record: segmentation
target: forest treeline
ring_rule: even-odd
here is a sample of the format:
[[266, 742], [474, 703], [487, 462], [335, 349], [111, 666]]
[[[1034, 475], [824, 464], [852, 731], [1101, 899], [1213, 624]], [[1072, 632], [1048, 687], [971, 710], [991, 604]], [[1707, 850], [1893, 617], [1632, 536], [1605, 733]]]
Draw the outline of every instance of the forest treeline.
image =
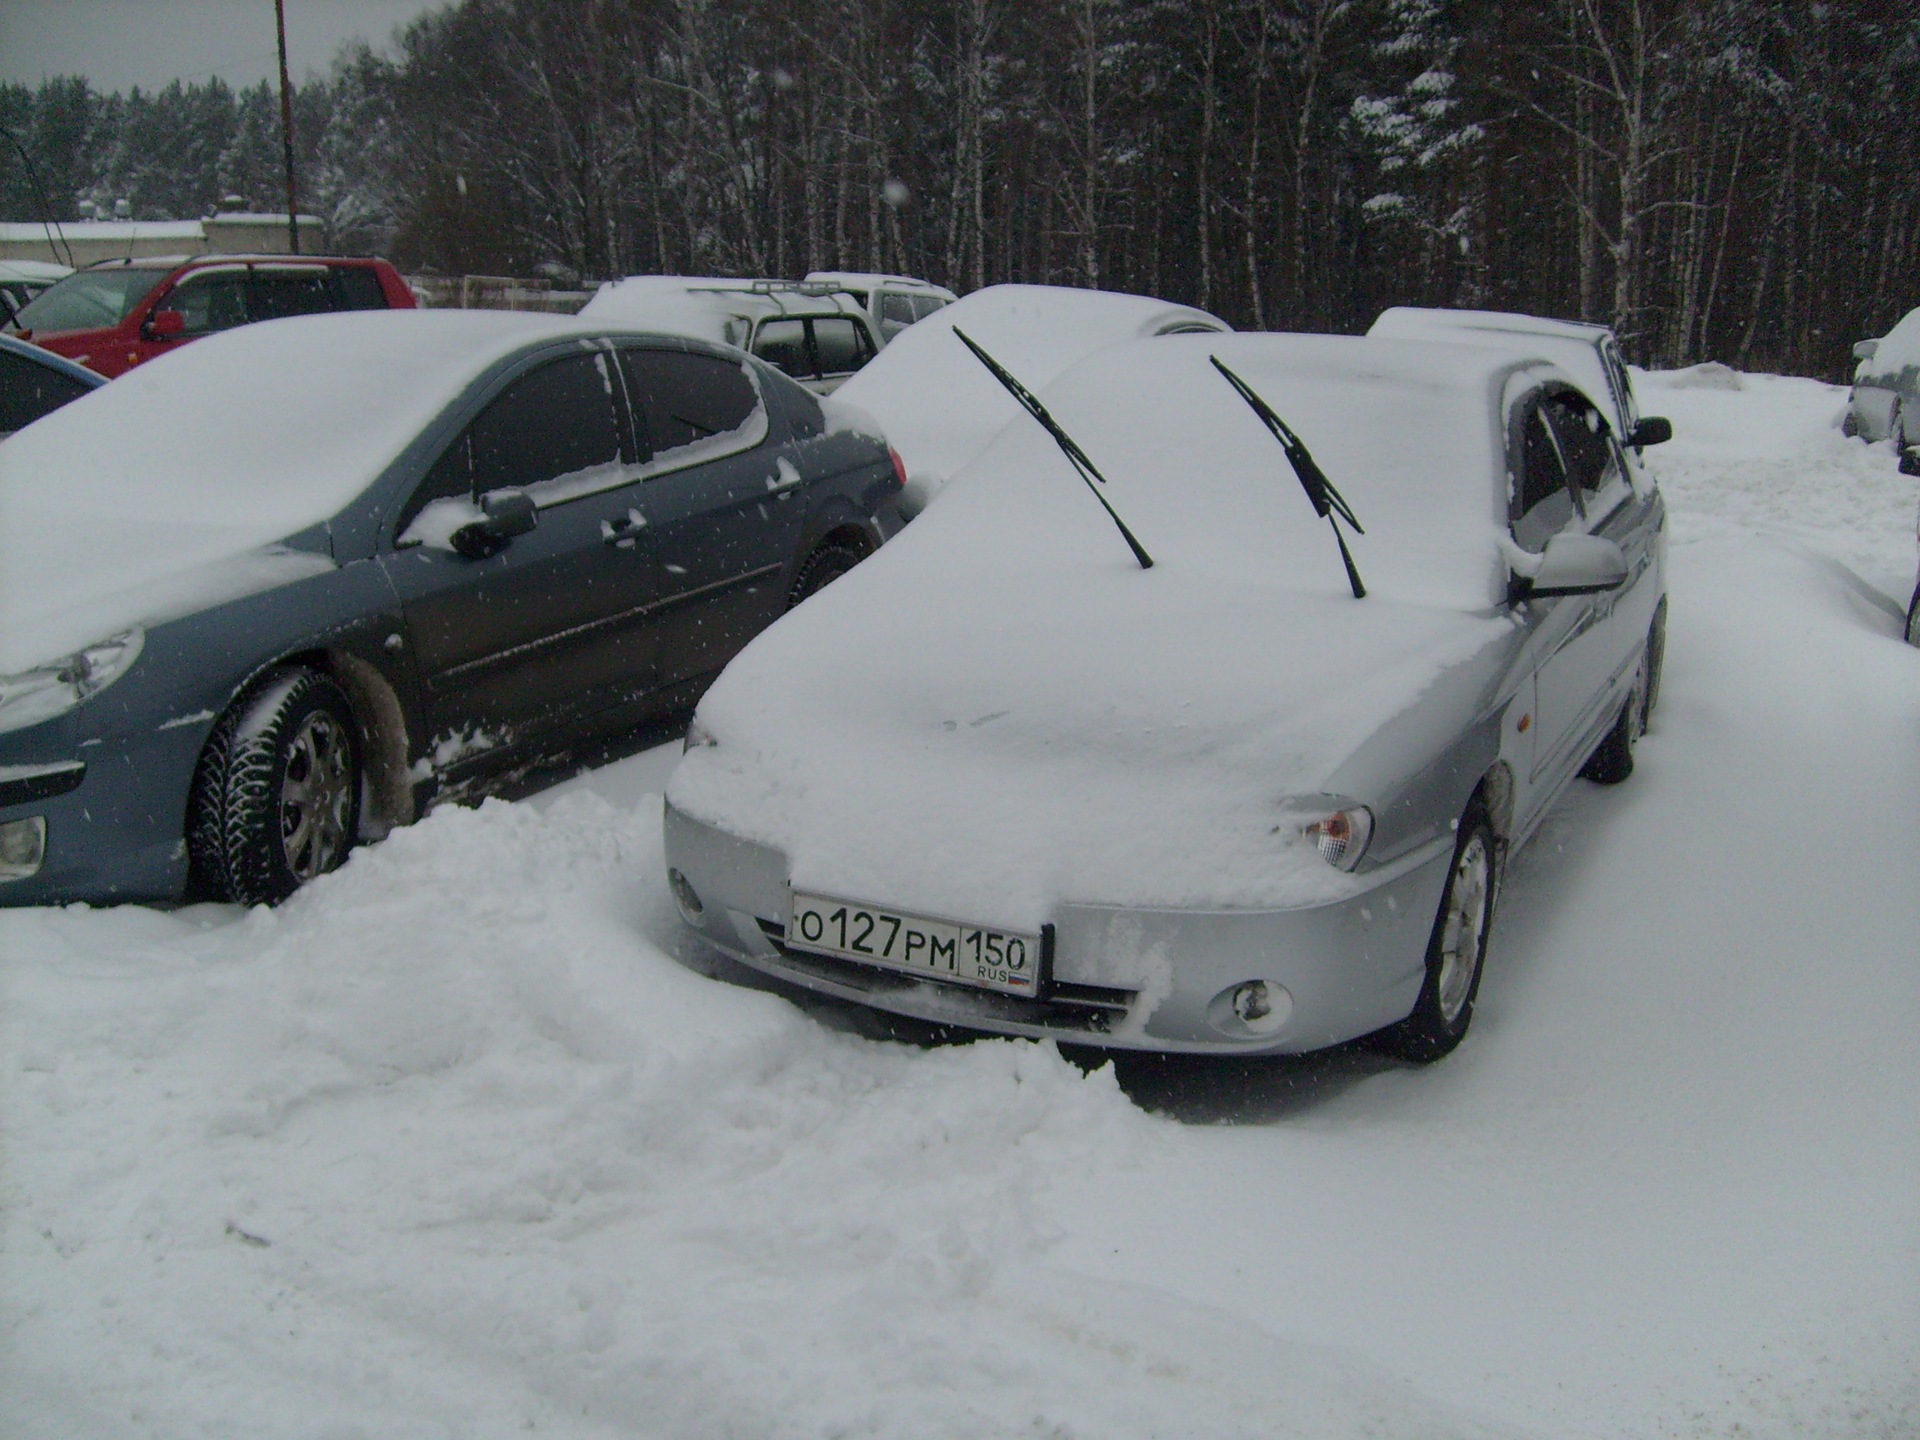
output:
[[[1611, 322], [1636, 360], [1669, 365], [1713, 358], [1744, 367], [1841, 377], [1852, 339], [1881, 332], [1920, 299], [1920, 10], [1903, 0], [878, 0], [460, 0], [413, 23], [385, 53], [352, 46], [295, 97], [302, 207], [322, 216], [333, 248], [383, 251], [413, 269], [523, 275], [555, 262], [591, 279], [636, 272], [796, 275], [820, 267], [917, 273], [964, 290], [1013, 279], [1142, 291], [1200, 305], [1243, 327], [1355, 331], [1393, 302], [1487, 306]], [[108, 97], [65, 79], [0, 89], [0, 122], [24, 146], [56, 216], [125, 199], [137, 218], [197, 216], [233, 194], [262, 209], [281, 204], [277, 97], [267, 85], [236, 93], [218, 81]], [[28, 166], [0, 167], [5, 219], [41, 214]]]

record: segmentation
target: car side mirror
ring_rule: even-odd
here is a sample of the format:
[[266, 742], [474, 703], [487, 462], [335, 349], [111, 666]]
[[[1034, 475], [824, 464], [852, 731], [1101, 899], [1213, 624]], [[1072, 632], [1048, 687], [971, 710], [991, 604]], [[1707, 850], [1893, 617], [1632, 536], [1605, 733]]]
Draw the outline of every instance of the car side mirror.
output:
[[174, 338], [184, 333], [187, 327], [185, 314], [175, 310], [160, 310], [153, 313], [141, 328], [146, 339], [161, 340]]
[[1875, 339], [1867, 339], [1856, 342], [1852, 348], [1852, 357], [1859, 361], [1866, 361], [1872, 359], [1877, 352], [1879, 341]]
[[1669, 441], [1673, 434], [1671, 422], [1666, 417], [1654, 416], [1641, 418], [1636, 424], [1628, 440], [1629, 446], [1636, 449]]
[[1606, 592], [1619, 588], [1627, 579], [1628, 567], [1624, 553], [1617, 543], [1595, 535], [1561, 534], [1551, 538], [1535, 563], [1530, 561], [1531, 575], [1515, 570], [1512, 591], [1514, 600], [1541, 599]]
[[521, 488], [505, 488], [489, 492], [479, 498], [483, 517], [461, 527], [449, 537], [449, 543], [456, 553], [470, 559], [486, 558], [501, 551], [512, 538], [535, 530], [538, 522], [538, 511], [534, 500]]

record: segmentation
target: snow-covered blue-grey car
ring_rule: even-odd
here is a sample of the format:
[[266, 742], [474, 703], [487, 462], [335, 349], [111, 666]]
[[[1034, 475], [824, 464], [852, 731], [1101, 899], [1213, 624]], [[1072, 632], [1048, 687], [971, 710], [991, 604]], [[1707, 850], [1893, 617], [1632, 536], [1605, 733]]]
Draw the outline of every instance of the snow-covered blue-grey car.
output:
[[341, 862], [351, 845], [593, 737], [684, 709], [741, 645], [790, 605], [850, 568], [896, 529], [901, 473], [882, 439], [828, 418], [819, 401], [770, 368], [730, 348], [550, 315], [402, 310], [302, 317], [237, 328], [155, 361], [43, 418], [0, 445], [0, 904], [173, 898], [192, 893], [250, 902], [275, 900]]
[[887, 1011], [981, 1031], [1171, 1052], [1300, 1052], [1366, 1036], [1414, 1060], [1447, 1054], [1467, 1031], [1505, 863], [1573, 778], [1624, 780], [1656, 697], [1665, 611], [1665, 506], [1652, 478], [1626, 461], [1603, 406], [1522, 338], [1505, 348], [1323, 336], [1195, 333], [1101, 347], [1053, 382], [947, 485], [896, 543], [748, 645], [703, 698], [667, 793], [664, 859], [685, 922], [721, 952], [782, 981]]

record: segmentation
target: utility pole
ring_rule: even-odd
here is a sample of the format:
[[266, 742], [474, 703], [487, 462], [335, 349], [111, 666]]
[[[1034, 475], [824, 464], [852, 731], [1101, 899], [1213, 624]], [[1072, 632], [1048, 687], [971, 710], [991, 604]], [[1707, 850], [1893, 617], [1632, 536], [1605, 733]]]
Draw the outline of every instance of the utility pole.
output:
[[288, 225], [290, 253], [297, 255], [301, 252], [298, 227], [291, 96], [288, 68], [285, 17], [285, 0], [275, 0], [278, 41], [279, 66]]

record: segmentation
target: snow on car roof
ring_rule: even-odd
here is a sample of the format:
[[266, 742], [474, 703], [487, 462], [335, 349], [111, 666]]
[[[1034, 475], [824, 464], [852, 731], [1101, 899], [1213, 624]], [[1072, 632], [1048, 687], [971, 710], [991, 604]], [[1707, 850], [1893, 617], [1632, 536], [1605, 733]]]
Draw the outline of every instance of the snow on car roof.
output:
[[[718, 745], [689, 752], [668, 793], [682, 811], [789, 855], [794, 886], [1016, 928], [1037, 926], [1062, 899], [1181, 906], [1295, 904], [1327, 898], [1345, 879], [1318, 861], [1282, 853], [1273, 809], [1283, 795], [1319, 792], [1363, 739], [1503, 633], [1504, 469], [1500, 403], [1507, 377], [1529, 362], [1478, 348], [1338, 337], [1234, 334], [1141, 340], [1101, 351], [1047, 387], [1042, 398], [1109, 480], [1104, 492], [1157, 561], [1143, 571], [1049, 437], [1029, 418], [1009, 426], [898, 538], [759, 637], [726, 670], [700, 705]], [[1352, 598], [1335, 543], [1269, 433], [1209, 362], [1214, 355], [1234, 369], [1293, 426], [1368, 529], [1349, 540], [1370, 594]]]
[[746, 340], [745, 327], [729, 322], [749, 322], [758, 315], [813, 315], [862, 313], [850, 297], [836, 293], [806, 293], [791, 282], [675, 276], [636, 276], [606, 283], [578, 313], [584, 319], [694, 337], [715, 343], [739, 345]]
[[1612, 387], [1599, 353], [1598, 344], [1610, 333], [1605, 326], [1506, 312], [1410, 307], [1393, 307], [1381, 313], [1367, 333], [1378, 338], [1429, 340], [1518, 349], [1541, 356], [1562, 367], [1591, 399], [1602, 406], [1615, 432], [1623, 437], [1628, 419], [1619, 412]]
[[1148, 297], [1065, 287], [1002, 285], [976, 291], [908, 327], [837, 392], [835, 397], [874, 415], [911, 472], [945, 480], [982, 450], [995, 433], [1021, 413], [1017, 405], [951, 334], [956, 324], [1014, 372], [1029, 389], [1039, 390], [1075, 363], [1103, 347], [1187, 326], [1224, 332], [1226, 324], [1203, 311]]
[[190, 573], [239, 558], [326, 520], [341, 510], [393, 461], [424, 425], [494, 361], [531, 341], [601, 331], [571, 318], [505, 312], [401, 310], [299, 317], [242, 327], [203, 339], [130, 372], [0, 443], [0, 671], [11, 672], [71, 651], [150, 617], [161, 593], [176, 610], [191, 598]]

